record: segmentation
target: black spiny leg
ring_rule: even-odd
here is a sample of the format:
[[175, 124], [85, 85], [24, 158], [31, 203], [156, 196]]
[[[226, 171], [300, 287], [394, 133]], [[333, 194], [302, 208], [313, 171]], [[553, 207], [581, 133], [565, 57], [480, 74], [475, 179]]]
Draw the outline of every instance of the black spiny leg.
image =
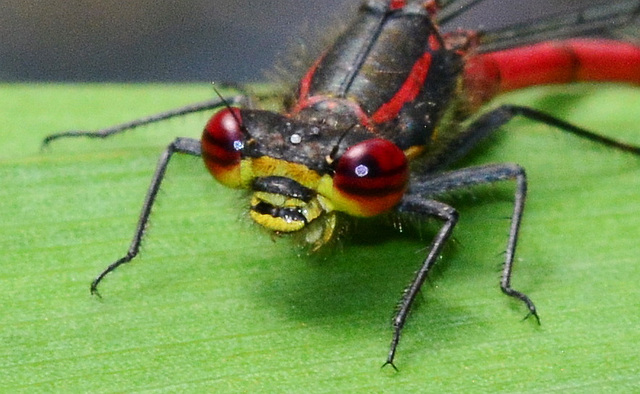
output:
[[539, 122], [580, 137], [618, 150], [640, 155], [640, 147], [613, 139], [575, 125], [536, 109], [514, 105], [503, 105], [482, 115], [471, 124], [459, 137], [443, 150], [426, 160], [425, 167], [431, 172], [445, 169], [459, 158], [463, 157], [482, 140], [494, 132], [517, 116], [521, 116], [534, 121]]
[[505, 258], [500, 285], [502, 292], [525, 303], [529, 311], [529, 316], [534, 316], [539, 321], [535, 306], [531, 300], [524, 294], [511, 288], [511, 278], [515, 253], [527, 192], [527, 183], [525, 171], [520, 165], [509, 163], [471, 167], [444, 173], [421, 181], [417, 181], [412, 184], [410, 192], [422, 195], [440, 194], [461, 189], [465, 189], [478, 185], [513, 180], [517, 183], [514, 195], [514, 208], [512, 213], [508, 240], [505, 254]]
[[[160, 158], [145, 199], [132, 242], [126, 255], [113, 263], [97, 276], [91, 284], [91, 293], [99, 296], [97, 288], [104, 277], [121, 265], [130, 261], [138, 254], [141, 242], [150, 213], [171, 157], [175, 153], [180, 153], [201, 156], [201, 146], [199, 141], [191, 138], [176, 138], [166, 149]], [[68, 131], [50, 135], [43, 140], [42, 147], [48, 146], [52, 141], [62, 138], [78, 137], [97, 138], [105, 138], [145, 125], [162, 121], [171, 118], [234, 104], [247, 104], [249, 100], [248, 96], [241, 95], [227, 99], [223, 97], [214, 89], [218, 95], [218, 98], [196, 103], [134, 120], [110, 127], [93, 131]]]
[[197, 156], [201, 156], [201, 146], [200, 141], [189, 138], [178, 138], [166, 148], [159, 160], [144, 201], [132, 242], [125, 256], [124, 256], [110, 265], [98, 275], [91, 284], [90, 290], [92, 294], [99, 295], [97, 288], [99, 284], [105, 276], [116, 269], [121, 265], [130, 262], [138, 254], [140, 246], [151, 211], [170, 160], [174, 153], [179, 153]]
[[440, 254], [442, 248], [450, 236], [455, 225], [458, 219], [458, 214], [453, 208], [443, 203], [433, 200], [424, 199], [418, 196], [406, 196], [401, 202], [397, 209], [401, 212], [407, 212], [424, 216], [433, 216], [439, 218], [445, 222], [433, 240], [430, 246], [429, 252], [421, 267], [405, 292], [393, 321], [394, 330], [391, 344], [387, 359], [383, 367], [390, 364], [396, 371], [397, 369], [393, 362], [400, 337], [401, 332], [413, 303], [423, 284], [427, 277], [428, 273]]
[[517, 240], [525, 202], [527, 185], [524, 169], [516, 164], [494, 164], [484, 166], [472, 167], [440, 174], [420, 180], [413, 180], [407, 195], [398, 206], [398, 211], [416, 214], [423, 216], [434, 216], [446, 222], [432, 241], [429, 253], [403, 297], [401, 301], [399, 310], [393, 320], [394, 332], [387, 360], [385, 365], [390, 364], [395, 368], [393, 362], [401, 332], [413, 302], [426, 278], [429, 271], [439, 255], [444, 244], [450, 236], [459, 216], [454, 209], [448, 205], [421, 197], [425, 195], [435, 195], [459, 189], [464, 189], [478, 185], [510, 180], [516, 180], [516, 189], [514, 197], [514, 206], [505, 256], [505, 260], [500, 285], [503, 292], [508, 295], [524, 302], [532, 316], [539, 320], [535, 306], [528, 296], [512, 288], [510, 283]]

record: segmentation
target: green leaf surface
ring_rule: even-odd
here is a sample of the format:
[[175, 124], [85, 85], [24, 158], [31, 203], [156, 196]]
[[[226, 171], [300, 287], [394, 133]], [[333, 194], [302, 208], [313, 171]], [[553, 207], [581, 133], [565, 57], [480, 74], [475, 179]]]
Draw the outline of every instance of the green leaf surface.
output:
[[[526, 120], [515, 120], [479, 147], [462, 165], [509, 161], [522, 164], [529, 174], [529, 195], [512, 284], [535, 300], [543, 324], [523, 320], [525, 307], [499, 292], [498, 279], [512, 205], [513, 183], [465, 191], [446, 200], [460, 210], [461, 221], [405, 329], [397, 359], [400, 372], [382, 366], [391, 336], [390, 318], [401, 293], [421, 261], [438, 223], [430, 223], [422, 232], [362, 231], [329, 252], [309, 257], [285, 238], [274, 239], [246, 219], [244, 193], [216, 185], [198, 158], [176, 157], [169, 168], [140, 258], [109, 276], [102, 285], [102, 300], [89, 294], [89, 281], [108, 264], [124, 254], [129, 244], [142, 200], [160, 152], [176, 136], [198, 137], [207, 114], [167, 121], [106, 140], [60, 139], [41, 152], [41, 138], [55, 131], [103, 127], [210, 97], [210, 87], [189, 85], [0, 85], [0, 292], [0, 389], [9, 392], [65, 391], [102, 392], [160, 391], [409, 392], [594, 392], [639, 390], [640, 362], [640, 158], [603, 147]], [[640, 90], [606, 84], [534, 89], [504, 97], [500, 101], [530, 105], [608, 135], [640, 145]]]

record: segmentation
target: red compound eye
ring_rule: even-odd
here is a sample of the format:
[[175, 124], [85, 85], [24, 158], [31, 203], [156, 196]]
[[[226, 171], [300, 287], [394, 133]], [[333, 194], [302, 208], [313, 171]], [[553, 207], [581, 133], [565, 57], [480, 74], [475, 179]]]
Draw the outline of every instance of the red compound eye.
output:
[[242, 119], [240, 109], [236, 108], [226, 108], [216, 113], [207, 123], [203, 132], [201, 141], [202, 145], [202, 153], [205, 164], [213, 176], [221, 183], [229, 187], [241, 187], [242, 183], [240, 167], [242, 157], [241, 152], [244, 146], [244, 136], [241, 123]]
[[408, 181], [408, 169], [407, 160], [403, 152], [393, 143], [384, 139], [376, 138], [359, 143], [351, 147], [339, 158], [335, 168], [335, 174], [333, 178], [333, 201], [337, 208], [355, 216], [374, 216], [390, 209], [397, 204], [404, 194]]

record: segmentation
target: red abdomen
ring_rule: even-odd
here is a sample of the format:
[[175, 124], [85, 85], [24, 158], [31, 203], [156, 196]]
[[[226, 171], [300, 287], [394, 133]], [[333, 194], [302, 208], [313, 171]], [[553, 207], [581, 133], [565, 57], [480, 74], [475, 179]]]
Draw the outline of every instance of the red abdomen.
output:
[[537, 44], [477, 55], [468, 59], [465, 69], [465, 84], [473, 104], [480, 105], [488, 101], [497, 94], [536, 85], [553, 84], [562, 84], [574, 82], [620, 82], [640, 85], [640, 47], [626, 42], [602, 39], [572, 39], [568, 40], [544, 42]]

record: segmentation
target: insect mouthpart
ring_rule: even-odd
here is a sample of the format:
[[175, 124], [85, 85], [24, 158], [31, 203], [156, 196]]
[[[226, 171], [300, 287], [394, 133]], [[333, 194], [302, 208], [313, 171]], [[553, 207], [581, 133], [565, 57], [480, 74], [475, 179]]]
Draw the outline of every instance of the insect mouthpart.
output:
[[289, 178], [278, 176], [256, 178], [253, 184], [254, 193], [251, 200], [250, 215], [255, 222], [271, 230], [278, 232], [294, 232], [300, 230], [324, 213], [326, 210], [320, 202], [316, 193], [312, 190]]

